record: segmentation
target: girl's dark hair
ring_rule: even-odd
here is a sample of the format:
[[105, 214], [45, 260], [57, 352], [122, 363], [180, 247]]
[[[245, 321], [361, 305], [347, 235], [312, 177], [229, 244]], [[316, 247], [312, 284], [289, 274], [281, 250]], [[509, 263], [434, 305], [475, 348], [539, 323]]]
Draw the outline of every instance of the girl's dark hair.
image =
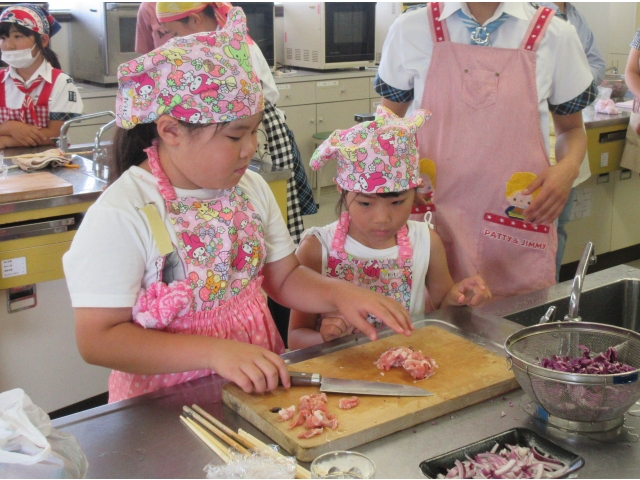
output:
[[[213, 8], [211, 4], [207, 4], [207, 6], [200, 12], [198, 13], [202, 13], [206, 16], [210, 18], [215, 18], [215, 13]], [[180, 22], [186, 25], [189, 21], [189, 16], [186, 16], [178, 20]]]
[[[346, 198], [349, 191], [343, 189], [337, 203], [335, 210], [337, 216], [340, 217], [343, 211], [348, 210], [348, 206]], [[388, 192], [386, 193], [379, 193], [375, 195], [381, 198], [394, 198], [400, 196], [403, 192]]]
[[9, 33], [12, 26], [20, 33], [28, 37], [34, 37], [35, 41], [35, 44], [43, 55], [44, 59], [55, 68], [61, 70], [61, 66], [57, 56], [49, 46], [43, 47], [41, 37], [41, 35], [21, 25], [11, 22], [2, 22], [0, 25], [0, 36], [9, 36]]

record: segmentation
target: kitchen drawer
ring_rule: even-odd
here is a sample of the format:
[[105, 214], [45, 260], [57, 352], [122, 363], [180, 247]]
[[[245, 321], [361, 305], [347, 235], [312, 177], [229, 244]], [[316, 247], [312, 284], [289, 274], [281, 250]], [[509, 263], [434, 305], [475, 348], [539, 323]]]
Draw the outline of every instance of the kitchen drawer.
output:
[[620, 169], [620, 164], [625, 144], [627, 126], [616, 125], [612, 126], [587, 129], [587, 145], [591, 174], [596, 175], [612, 172]]
[[370, 103], [371, 105], [370, 109], [370, 113], [372, 113], [376, 112], [377, 108], [381, 103], [381, 97], [372, 99]]
[[29, 239], [6, 242], [20, 242], [24, 245], [26, 240], [33, 240], [37, 239], [44, 244], [14, 250], [0, 251], [0, 265], [4, 276], [5, 267], [9, 266], [10, 260], [26, 263], [26, 273], [0, 279], [0, 290], [64, 278], [62, 263], [62, 256], [69, 250], [75, 231], [56, 234], [46, 235]]
[[369, 78], [350, 78], [352, 79], [330, 80], [315, 82], [316, 88], [316, 103], [339, 102], [351, 100], [365, 99], [369, 99]]
[[297, 82], [293, 83], [278, 83], [277, 86], [280, 97], [278, 101], [278, 106], [281, 107], [292, 105], [300, 105], [316, 103], [316, 91], [315, 82]]

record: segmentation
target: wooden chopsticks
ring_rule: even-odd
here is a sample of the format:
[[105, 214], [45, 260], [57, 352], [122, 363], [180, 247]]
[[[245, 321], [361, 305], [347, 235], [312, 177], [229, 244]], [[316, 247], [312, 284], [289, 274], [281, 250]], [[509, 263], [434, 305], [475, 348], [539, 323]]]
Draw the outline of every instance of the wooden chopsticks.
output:
[[[276, 459], [283, 456], [247, 432], [241, 429], [235, 432], [200, 407], [194, 404], [191, 408], [187, 406], [183, 406], [183, 414], [179, 419], [190, 429], [226, 463], [230, 461], [229, 449], [230, 447], [242, 454], [246, 454], [250, 448]], [[296, 465], [296, 478], [307, 479], [311, 478], [311, 473], [300, 465]]]

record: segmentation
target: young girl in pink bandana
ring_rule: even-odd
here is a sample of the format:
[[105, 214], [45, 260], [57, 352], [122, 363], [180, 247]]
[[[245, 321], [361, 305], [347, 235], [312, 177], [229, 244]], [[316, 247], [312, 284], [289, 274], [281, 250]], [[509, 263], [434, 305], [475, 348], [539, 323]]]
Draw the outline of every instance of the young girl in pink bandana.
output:
[[[311, 167], [318, 170], [327, 160], [336, 159], [338, 163], [336, 182], [341, 195], [337, 208], [339, 220], [325, 227], [311, 229], [305, 232], [297, 252], [301, 264], [327, 276], [341, 279], [394, 299], [413, 317], [422, 318], [425, 311], [425, 286], [434, 309], [452, 305], [480, 305], [492, 297], [481, 276], [473, 276], [455, 284], [449, 272], [443, 244], [427, 222], [409, 220], [417, 189], [421, 186], [419, 158], [417, 154], [416, 131], [431, 114], [420, 109], [411, 118], [400, 118], [384, 107], [378, 107], [375, 120], [357, 125], [347, 130], [337, 130], [316, 150], [311, 160]], [[291, 349], [302, 348], [334, 339], [351, 333], [358, 327], [339, 313], [321, 315], [292, 310], [289, 327], [289, 345]], [[382, 325], [378, 318], [369, 315], [368, 321], [376, 326]]]
[[49, 13], [38, 5], [26, 4], [17, 4], [5, 8], [0, 15], [0, 48], [2, 52], [2, 60], [10, 67], [0, 71], [0, 149], [11, 147], [30, 147], [53, 144], [51, 138], [59, 136], [61, 126], [65, 121], [82, 113], [83, 105], [77, 90], [71, 78], [62, 71], [56, 55], [50, 48], [50, 38], [60, 30], [60, 25]]
[[[114, 368], [109, 382], [110, 402], [116, 401], [215, 373], [238, 384], [246, 392], [264, 392], [276, 388], [279, 380], [287, 387], [290, 383], [287, 369], [280, 356], [285, 348], [267, 307], [263, 290], [282, 304], [303, 310], [321, 312], [340, 310], [346, 319], [375, 339], [376, 331], [365, 321], [368, 314], [376, 315], [396, 331], [410, 335], [410, 316], [393, 300], [322, 276], [300, 266], [294, 253], [294, 247], [269, 186], [259, 175], [247, 170], [256, 147], [256, 131], [264, 107], [260, 82], [252, 70], [224, 52], [229, 41], [246, 43], [246, 20], [240, 8], [230, 11], [226, 27], [213, 33], [215, 42], [202, 42], [195, 36], [176, 38], [148, 54], [119, 66], [116, 111], [119, 126], [109, 173], [109, 187], [87, 213], [63, 262], [76, 316], [76, 331], [79, 350], [87, 362]], [[189, 85], [199, 75], [222, 65], [227, 73], [220, 80], [230, 87], [215, 98], [190, 94]], [[140, 94], [140, 77], [148, 88]], [[241, 110], [224, 106], [242, 104]]]

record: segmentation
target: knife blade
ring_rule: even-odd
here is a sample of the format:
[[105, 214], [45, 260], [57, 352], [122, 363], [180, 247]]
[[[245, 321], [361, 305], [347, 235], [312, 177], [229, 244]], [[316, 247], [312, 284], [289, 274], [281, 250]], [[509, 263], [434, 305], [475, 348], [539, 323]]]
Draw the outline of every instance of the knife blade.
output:
[[387, 396], [405, 396], [409, 397], [422, 396], [432, 396], [433, 394], [427, 390], [418, 387], [389, 383], [342, 379], [326, 377], [316, 373], [296, 372], [289, 372], [292, 386], [319, 386], [321, 392]]

